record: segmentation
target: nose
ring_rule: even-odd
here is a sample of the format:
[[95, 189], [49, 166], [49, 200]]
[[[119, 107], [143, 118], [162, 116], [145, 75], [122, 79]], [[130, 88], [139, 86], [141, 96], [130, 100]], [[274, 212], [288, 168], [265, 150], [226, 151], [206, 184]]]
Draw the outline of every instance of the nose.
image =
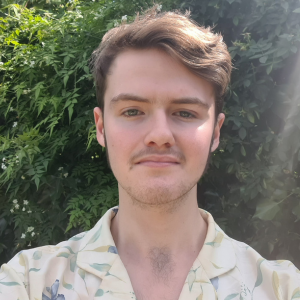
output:
[[146, 135], [144, 141], [146, 145], [151, 147], [155, 146], [159, 148], [164, 147], [168, 148], [174, 146], [175, 142], [174, 136], [170, 126], [170, 119], [168, 122], [168, 118], [165, 111], [161, 110], [155, 113], [149, 121], [149, 130]]

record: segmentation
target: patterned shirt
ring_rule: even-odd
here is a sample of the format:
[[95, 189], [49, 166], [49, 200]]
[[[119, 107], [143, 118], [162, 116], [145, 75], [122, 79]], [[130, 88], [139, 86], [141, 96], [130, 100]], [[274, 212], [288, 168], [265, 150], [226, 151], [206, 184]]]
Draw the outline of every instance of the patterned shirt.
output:
[[[108, 211], [91, 230], [77, 235], [55, 246], [45, 246], [20, 252], [7, 264], [2, 265], [0, 272], [0, 300], [96, 300], [137, 299], [132, 287], [129, 276], [121, 260], [110, 231], [111, 220], [117, 212], [117, 207]], [[234, 240], [226, 235], [214, 221], [212, 216], [205, 211], [200, 209], [200, 213], [208, 225], [207, 235], [203, 247], [188, 274], [178, 300], [287, 300], [300, 299], [300, 272], [290, 261], [269, 261], [260, 256], [256, 251], [246, 244]]]

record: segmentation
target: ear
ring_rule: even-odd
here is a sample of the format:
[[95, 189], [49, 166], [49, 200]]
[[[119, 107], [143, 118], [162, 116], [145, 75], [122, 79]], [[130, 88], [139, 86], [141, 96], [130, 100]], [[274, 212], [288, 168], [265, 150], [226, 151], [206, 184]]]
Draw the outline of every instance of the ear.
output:
[[104, 129], [103, 115], [101, 110], [99, 107], [95, 107], [94, 110], [94, 116], [96, 128], [97, 135], [97, 139], [99, 143], [102, 147], [105, 147]]
[[219, 144], [220, 132], [220, 130], [223, 124], [225, 119], [225, 115], [222, 113], [220, 113], [217, 118], [217, 121], [214, 128], [213, 139], [212, 145], [211, 148], [211, 152], [215, 151], [217, 148]]

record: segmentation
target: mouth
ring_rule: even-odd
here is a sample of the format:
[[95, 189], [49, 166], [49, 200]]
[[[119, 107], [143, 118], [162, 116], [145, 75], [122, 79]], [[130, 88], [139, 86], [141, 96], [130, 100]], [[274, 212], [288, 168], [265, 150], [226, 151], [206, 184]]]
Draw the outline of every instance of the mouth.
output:
[[164, 167], [175, 166], [180, 164], [179, 160], [174, 157], [166, 156], [149, 156], [151, 157], [146, 157], [142, 159], [141, 159], [136, 163], [139, 165], [151, 167]]

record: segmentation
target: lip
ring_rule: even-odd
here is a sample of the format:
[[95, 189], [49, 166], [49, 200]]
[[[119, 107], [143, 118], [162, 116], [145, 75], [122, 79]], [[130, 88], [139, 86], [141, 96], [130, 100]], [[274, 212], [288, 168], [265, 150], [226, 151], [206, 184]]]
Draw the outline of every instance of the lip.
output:
[[139, 165], [143, 165], [153, 167], [165, 167], [179, 164], [179, 160], [174, 157], [168, 156], [149, 156], [141, 159], [136, 163]]

